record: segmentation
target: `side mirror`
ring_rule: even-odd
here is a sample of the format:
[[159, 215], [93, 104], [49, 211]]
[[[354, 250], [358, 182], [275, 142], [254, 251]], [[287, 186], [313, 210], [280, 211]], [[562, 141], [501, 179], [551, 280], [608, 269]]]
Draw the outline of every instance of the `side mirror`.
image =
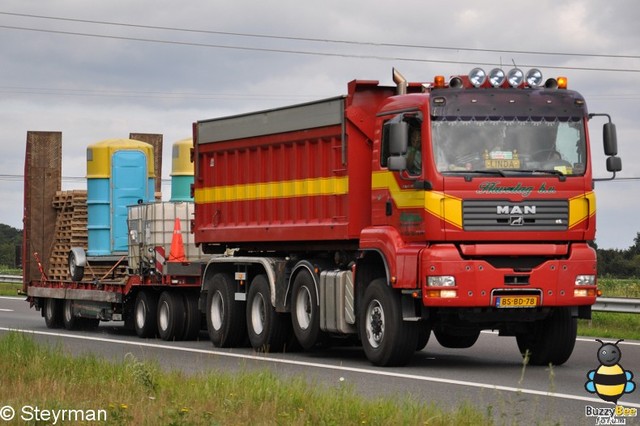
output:
[[617, 157], [614, 155], [610, 156], [606, 159], [606, 165], [607, 171], [612, 172], [618, 172], [622, 170], [622, 165], [621, 158]]
[[617, 136], [615, 124], [610, 122], [603, 125], [603, 141], [604, 151], [605, 155], [609, 156], [613, 156], [617, 155]]
[[395, 155], [397, 156], [392, 156], [388, 158], [388, 169], [392, 171], [402, 171], [407, 169], [407, 160], [405, 156], [399, 155]]
[[387, 129], [389, 140], [389, 151], [391, 156], [395, 156], [402, 155], [406, 154], [408, 147], [408, 123], [403, 121], [399, 122], [390, 122], [384, 125]]

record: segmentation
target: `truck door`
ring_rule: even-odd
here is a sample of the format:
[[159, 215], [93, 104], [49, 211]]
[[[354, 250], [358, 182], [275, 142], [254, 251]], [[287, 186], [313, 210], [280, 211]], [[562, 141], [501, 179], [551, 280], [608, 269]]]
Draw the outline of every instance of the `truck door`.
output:
[[424, 222], [425, 206], [424, 189], [420, 188], [424, 173], [423, 167], [424, 163], [423, 137], [422, 120], [419, 112], [401, 114], [396, 116], [384, 123], [381, 141], [381, 163], [380, 171], [374, 173], [373, 181], [374, 193], [373, 202], [375, 216], [376, 212], [379, 222], [396, 228], [405, 240], [424, 239]]

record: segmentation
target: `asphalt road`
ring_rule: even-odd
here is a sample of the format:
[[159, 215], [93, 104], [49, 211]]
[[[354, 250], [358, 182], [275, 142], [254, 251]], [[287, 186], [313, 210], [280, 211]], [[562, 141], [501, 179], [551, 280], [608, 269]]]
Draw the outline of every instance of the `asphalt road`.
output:
[[[599, 419], [586, 416], [586, 407], [609, 408], [614, 407], [584, 389], [588, 372], [601, 366], [596, 355], [601, 345], [591, 338], [579, 338], [572, 356], [565, 365], [556, 367], [524, 367], [513, 337], [500, 337], [493, 333], [483, 333], [471, 349], [449, 349], [441, 347], [433, 337], [425, 349], [417, 353], [410, 365], [400, 368], [378, 368], [370, 364], [359, 347], [335, 347], [321, 351], [283, 354], [257, 354], [250, 348], [218, 349], [211, 345], [205, 332], [198, 342], [169, 342], [141, 339], [123, 328], [121, 323], [103, 323], [96, 331], [90, 332], [47, 329], [41, 316], [21, 298], [0, 298], [0, 335], [16, 329], [31, 334], [36, 341], [61, 345], [71, 354], [94, 353], [117, 362], [130, 353], [143, 360], [157, 360], [164, 368], [181, 370], [190, 373], [205, 371], [240, 371], [268, 369], [283, 377], [303, 375], [310, 381], [330, 387], [337, 387], [348, 384], [365, 397], [407, 396], [420, 401], [434, 402], [442, 407], [454, 406], [458, 403], [467, 402], [492, 412], [500, 424], [558, 423], [572, 425], [595, 425]], [[621, 397], [617, 404], [640, 410], [640, 341], [626, 341], [619, 344], [622, 354], [620, 365], [635, 375], [636, 390]], [[640, 424], [639, 417], [625, 418], [626, 424]]]

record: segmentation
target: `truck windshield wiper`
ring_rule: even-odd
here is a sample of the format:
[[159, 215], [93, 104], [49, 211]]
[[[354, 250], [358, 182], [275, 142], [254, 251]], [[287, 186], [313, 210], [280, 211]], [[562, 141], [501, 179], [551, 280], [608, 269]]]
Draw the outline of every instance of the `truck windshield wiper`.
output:
[[499, 176], [503, 177], [507, 177], [504, 171], [499, 169], [492, 169], [488, 170], [455, 170], [443, 171], [442, 174], [447, 174], [464, 175], [466, 181], [470, 181], [472, 179], [472, 175], [479, 175], [477, 174], [486, 175]]
[[523, 170], [518, 170], [516, 171], [520, 173], [535, 174], [540, 174], [555, 175], [559, 177], [559, 180], [563, 181], [566, 179], [566, 175], [560, 171], [555, 169], [551, 170], [547, 169], [527, 169]]

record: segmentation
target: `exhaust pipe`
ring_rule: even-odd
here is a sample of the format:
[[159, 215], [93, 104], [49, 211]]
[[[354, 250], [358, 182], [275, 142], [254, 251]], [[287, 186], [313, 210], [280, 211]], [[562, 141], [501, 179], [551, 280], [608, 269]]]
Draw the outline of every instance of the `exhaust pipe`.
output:
[[403, 95], [407, 93], [407, 81], [403, 75], [397, 70], [394, 68], [392, 69], [393, 79], [394, 82], [397, 86], [397, 95]]

